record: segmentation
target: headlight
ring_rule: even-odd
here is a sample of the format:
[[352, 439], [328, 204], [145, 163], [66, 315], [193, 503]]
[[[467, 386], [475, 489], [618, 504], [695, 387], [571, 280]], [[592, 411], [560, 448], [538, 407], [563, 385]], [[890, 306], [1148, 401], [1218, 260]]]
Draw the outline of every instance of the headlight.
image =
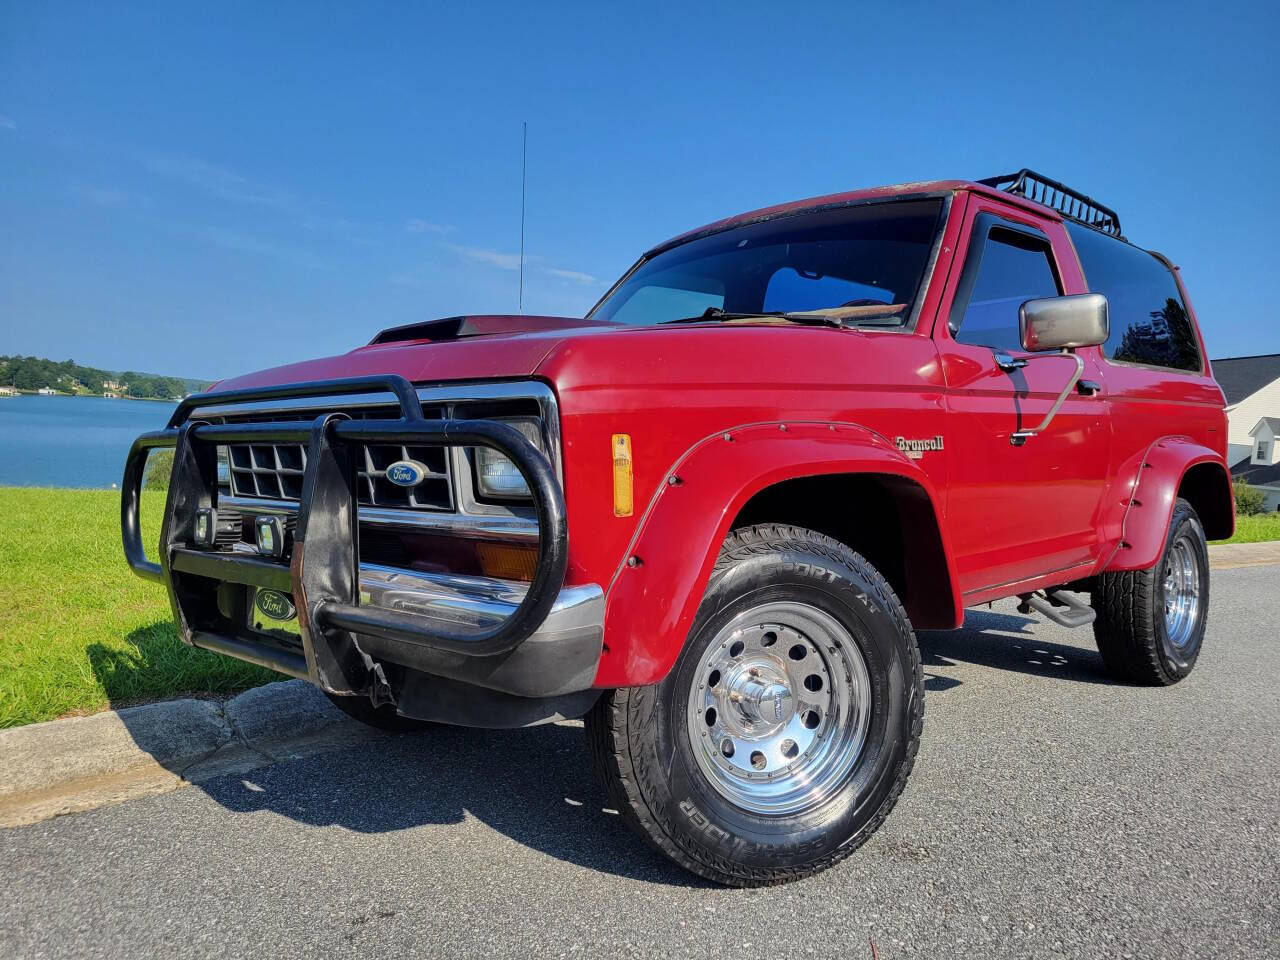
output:
[[[495, 449], [477, 446], [474, 450], [477, 489], [480, 496], [501, 499], [525, 499], [532, 495], [523, 476], [513, 462]], [[523, 434], [536, 447], [544, 452], [539, 421], [530, 419], [501, 421]]]

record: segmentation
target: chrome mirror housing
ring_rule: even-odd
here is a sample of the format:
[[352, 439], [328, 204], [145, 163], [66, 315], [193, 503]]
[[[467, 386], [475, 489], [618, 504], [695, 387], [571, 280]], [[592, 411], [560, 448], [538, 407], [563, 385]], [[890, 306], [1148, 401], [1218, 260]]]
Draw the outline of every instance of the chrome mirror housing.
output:
[[1080, 294], [1029, 300], [1023, 303], [1019, 310], [1019, 330], [1022, 347], [1029, 352], [1057, 351], [1104, 344], [1109, 337], [1109, 311], [1106, 297], [1098, 293]]

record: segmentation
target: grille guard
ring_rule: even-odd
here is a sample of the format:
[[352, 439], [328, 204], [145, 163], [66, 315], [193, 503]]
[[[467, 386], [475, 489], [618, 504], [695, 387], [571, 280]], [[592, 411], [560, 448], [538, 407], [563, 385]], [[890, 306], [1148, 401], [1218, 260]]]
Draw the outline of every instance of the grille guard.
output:
[[[413, 386], [401, 376], [380, 376], [297, 383], [288, 386], [203, 393], [181, 402], [166, 429], [139, 435], [129, 453], [122, 482], [121, 525], [125, 557], [137, 576], [165, 584], [180, 634], [185, 643], [222, 652], [307, 679], [331, 693], [368, 693], [376, 703], [392, 699], [380, 666], [358, 648], [356, 633], [466, 656], [485, 657], [511, 652], [536, 631], [549, 614], [562, 587], [567, 567], [567, 521], [563, 495], [549, 460], [515, 428], [493, 420], [426, 420]], [[529, 587], [515, 610], [500, 623], [472, 632], [447, 632], [436, 622], [409, 612], [359, 605], [359, 535], [354, 445], [368, 442], [491, 447], [509, 458], [525, 478], [531, 492], [539, 530], [538, 559]], [[290, 565], [192, 547], [196, 511], [216, 506], [216, 448], [220, 443], [304, 443], [309, 447]], [[200, 624], [218, 604], [208, 580], [274, 589], [291, 594], [297, 607], [303, 655], [240, 637], [210, 633]], [[337, 412], [306, 421], [215, 425], [189, 418], [193, 409], [208, 405], [371, 392], [393, 392], [402, 408], [400, 420], [352, 420]], [[176, 451], [160, 537], [160, 564], [146, 560], [139, 524], [140, 493], [148, 454], [159, 447]]]

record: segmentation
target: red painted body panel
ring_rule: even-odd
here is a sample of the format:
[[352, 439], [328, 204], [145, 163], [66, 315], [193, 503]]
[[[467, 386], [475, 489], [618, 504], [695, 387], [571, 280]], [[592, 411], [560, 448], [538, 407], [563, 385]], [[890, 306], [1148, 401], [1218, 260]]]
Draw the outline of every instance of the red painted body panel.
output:
[[[1086, 377], [1103, 385], [1099, 396], [1070, 395], [1048, 431], [1015, 448], [1009, 434], [1039, 421], [1072, 373], [1069, 359], [1039, 356], [1011, 376], [995, 367], [990, 349], [955, 342], [946, 324], [975, 217], [984, 210], [1035, 227], [1049, 236], [1064, 294], [1084, 292], [1087, 284], [1058, 213], [976, 184], [946, 181], [835, 195], [758, 211], [690, 232], [687, 237], [817, 205], [920, 192], [953, 194], [940, 248], [914, 332], [855, 330], [755, 322], [649, 327], [584, 326], [582, 320], [477, 318], [464, 339], [376, 345], [337, 357], [252, 374], [220, 385], [234, 387], [390, 372], [420, 383], [537, 377], [552, 386], [559, 399], [565, 491], [570, 535], [568, 583], [598, 583], [607, 590], [605, 646], [596, 685], [615, 686], [656, 682], [669, 669], [683, 645], [723, 537], [743, 502], [771, 483], [821, 474], [870, 472], [908, 479], [936, 524], [955, 603], [942, 626], [961, 623], [962, 606], [1060, 584], [1101, 571], [1149, 566], [1164, 537], [1172, 502], [1188, 469], [1209, 462], [1225, 469], [1226, 427], [1223, 396], [1209, 372], [1190, 374], [1111, 363], [1098, 348], [1081, 349]], [[635, 516], [614, 516], [612, 435], [632, 436]], [[945, 436], [945, 448], [906, 458], [894, 441]]]
[[[922, 488], [935, 512], [941, 507], [932, 481], [917, 462], [907, 458], [888, 438], [857, 424], [787, 421], [754, 424], [718, 431], [701, 439], [672, 463], [667, 476], [679, 477], [679, 485], [660, 482], [624, 555], [639, 558], [638, 566], [620, 562], [609, 584], [606, 623], [607, 645], [596, 681], [601, 687], [658, 682], [673, 665], [681, 646], [670, 639], [687, 636], [720, 546], [735, 516], [751, 496], [769, 486], [797, 476], [860, 473], [887, 474], [905, 478]], [[958, 619], [963, 615], [958, 603], [951, 615]]]
[[539, 331], [473, 337], [444, 342], [404, 342], [365, 346], [345, 354], [268, 369], [220, 382], [217, 389], [257, 387], [303, 381], [388, 373], [397, 374], [417, 383], [526, 377], [532, 374], [541, 360], [569, 330], [555, 325], [549, 318], [547, 328]]
[[[1156, 563], [1163, 549], [1174, 504], [1182, 479], [1191, 468], [1205, 463], [1221, 467], [1222, 459], [1220, 454], [1186, 436], [1169, 436], [1153, 442], [1139, 458], [1141, 462], [1137, 471], [1136, 486], [1127, 501], [1120, 536], [1114, 555], [1105, 562], [1104, 568], [1111, 571], [1147, 569]], [[1222, 480], [1224, 496], [1230, 497], [1229, 474], [1223, 469]]]
[[[638, 518], [613, 516], [611, 438], [615, 432], [632, 435], [637, 512], [653, 497], [679, 458], [704, 437], [749, 423], [779, 420], [853, 422], [887, 436], [933, 437], [942, 430], [941, 376], [933, 343], [923, 336], [783, 325], [648, 327], [588, 334], [563, 340], [538, 369], [539, 376], [555, 385], [560, 398], [571, 547], [570, 576], [607, 585], [635, 529]], [[940, 452], [921, 462], [935, 486], [945, 482], [946, 456]], [[727, 469], [721, 484], [726, 501], [738, 488], [733, 470]]]

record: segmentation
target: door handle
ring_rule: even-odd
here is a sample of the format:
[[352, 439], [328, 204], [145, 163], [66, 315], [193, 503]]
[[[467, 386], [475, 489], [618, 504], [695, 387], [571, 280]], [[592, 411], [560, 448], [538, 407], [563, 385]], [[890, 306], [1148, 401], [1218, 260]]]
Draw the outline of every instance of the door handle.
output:
[[1085, 379], [1078, 382], [1076, 386], [1079, 394], [1085, 396], [1096, 396], [1101, 392], [1102, 388], [1101, 384], [1095, 381]]
[[1005, 352], [995, 352], [993, 358], [996, 365], [1001, 371], [1008, 372], [1027, 366], [1028, 361], [1024, 358], [1015, 358]]

